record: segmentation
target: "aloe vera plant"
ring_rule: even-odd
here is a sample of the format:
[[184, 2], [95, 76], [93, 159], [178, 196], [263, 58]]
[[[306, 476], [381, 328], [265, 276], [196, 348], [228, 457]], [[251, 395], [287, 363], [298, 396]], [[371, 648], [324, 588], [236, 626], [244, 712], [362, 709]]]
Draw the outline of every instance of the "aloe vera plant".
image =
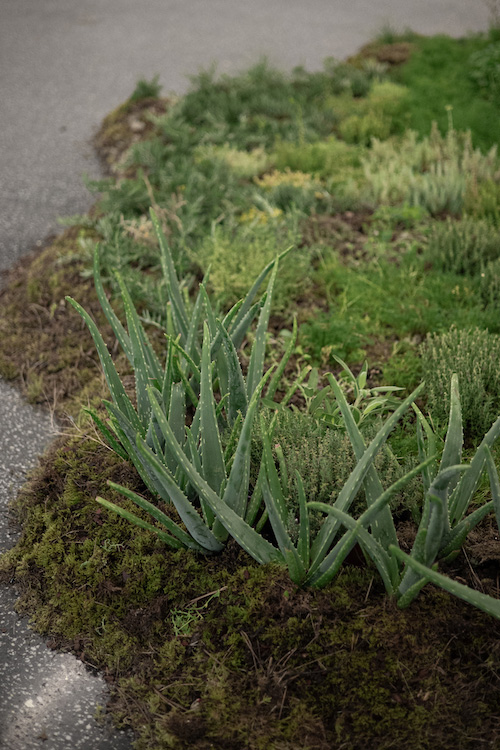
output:
[[[235, 305], [222, 320], [215, 315], [203, 283], [191, 310], [187, 309], [166, 241], [153, 210], [151, 216], [158, 235], [167, 290], [176, 336], [168, 336], [163, 366], [150, 342], [125, 286], [118, 276], [127, 327], [123, 326], [108, 301], [100, 279], [98, 253], [94, 257], [94, 275], [97, 294], [104, 312], [134, 371], [137, 409], [133, 404], [119, 376], [98, 328], [85, 310], [73, 299], [67, 298], [85, 321], [94, 340], [111, 395], [111, 401], [104, 401], [108, 414], [107, 424], [94, 411], [90, 414], [107, 443], [122, 457], [130, 459], [151, 492], [166, 502], [173, 502], [184, 525], [185, 530], [148, 501], [123, 487], [111, 485], [142, 509], [161, 526], [155, 525], [102, 498], [98, 502], [139, 526], [150, 529], [172, 547], [186, 546], [204, 552], [220, 551], [229, 532], [220, 517], [243, 518], [247, 512], [250, 464], [250, 438], [254, 416], [263, 388], [267, 384], [267, 397], [272, 399], [279, 381], [270, 371], [263, 377], [266, 333], [279, 258], [267, 266], [255, 281], [244, 300]], [[245, 378], [236, 351], [258, 312], [258, 320], [247, 373]], [[270, 272], [266, 294], [260, 302], [254, 302], [259, 286]], [[188, 401], [195, 410], [191, 425], [186, 427]], [[260, 501], [259, 488], [251, 505], [253, 516]], [[281, 373], [292, 350], [290, 346], [277, 370]], [[263, 540], [253, 540], [257, 548], [267, 548]], [[218, 404], [213, 393], [216, 382], [220, 397]], [[228, 432], [229, 437], [223, 450], [222, 434]], [[201, 328], [202, 315], [206, 320]]]
[[[468, 533], [493, 509], [498, 514], [500, 503], [500, 482], [490, 449], [500, 434], [500, 417], [491, 427], [468, 465], [461, 465], [462, 445], [463, 441], [458, 378], [454, 374], [451, 385], [451, 402], [449, 424], [443, 452], [438, 466], [434, 436], [428, 423], [416, 406], [419, 449], [421, 461], [419, 466], [386, 491], [381, 491], [380, 481], [373, 464], [364, 481], [368, 507], [356, 521], [337, 502], [330, 506], [323, 503], [309, 502], [306, 507], [328, 514], [323, 529], [328, 524], [337, 531], [342, 524], [347, 530], [308, 580], [315, 585], [321, 585], [336, 573], [352, 546], [357, 542], [366, 555], [372, 559], [383, 580], [388, 593], [397, 597], [400, 608], [408, 606], [425, 584], [430, 581], [488, 613], [500, 618], [500, 601], [481, 593], [450, 579], [437, 571], [436, 561], [449, 559], [459, 551]], [[425, 492], [423, 512], [411, 554], [407, 555], [400, 549], [388, 503], [394, 491], [418, 471], [421, 475]], [[336, 397], [345, 419], [346, 427], [358, 461], [357, 470], [370, 448], [363, 448], [363, 440], [340, 388], [334, 386]], [[493, 499], [466, 516], [486, 464]]]

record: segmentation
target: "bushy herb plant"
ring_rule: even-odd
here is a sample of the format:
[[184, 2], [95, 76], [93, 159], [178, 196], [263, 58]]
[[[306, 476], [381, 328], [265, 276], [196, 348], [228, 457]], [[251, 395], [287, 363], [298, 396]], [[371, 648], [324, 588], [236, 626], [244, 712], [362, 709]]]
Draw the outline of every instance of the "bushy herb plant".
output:
[[500, 358], [500, 336], [478, 328], [461, 330], [453, 326], [447, 333], [429, 335], [421, 348], [422, 368], [427, 387], [428, 408], [436, 423], [442, 426], [445, 422], [450, 404], [447, 385], [453, 372], [457, 373], [461, 394], [463, 421], [466, 434], [470, 441], [477, 441], [484, 435], [500, 412], [500, 373], [498, 365]]
[[429, 260], [435, 267], [448, 272], [470, 276], [478, 275], [489, 262], [500, 258], [500, 232], [493, 229], [488, 223], [467, 218], [457, 222], [448, 218], [446, 222], [434, 224], [430, 233], [427, 254]]

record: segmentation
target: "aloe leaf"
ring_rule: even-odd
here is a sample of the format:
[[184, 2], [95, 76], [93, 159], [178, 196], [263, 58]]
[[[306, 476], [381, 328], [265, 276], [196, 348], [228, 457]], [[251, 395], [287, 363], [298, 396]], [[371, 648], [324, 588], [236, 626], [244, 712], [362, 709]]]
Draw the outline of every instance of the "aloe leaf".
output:
[[201, 377], [200, 370], [199, 368], [186, 349], [180, 344], [178, 340], [171, 337], [167, 337], [171, 342], [172, 346], [180, 355], [186, 362], [189, 366], [196, 380], [199, 382]]
[[[167, 421], [156, 403], [152, 400], [152, 405], [167, 443], [174, 454], [178, 463], [201, 498], [207, 502], [229, 533], [245, 551], [261, 564], [273, 561], [282, 562], [283, 558], [280, 551], [262, 537], [251, 527], [221, 498], [216, 494], [204, 479], [194, 468], [180, 448]], [[269, 371], [263, 378], [257, 391], [262, 390], [268, 378]], [[246, 419], [253, 414], [250, 403]], [[231, 474], [235, 471], [236, 458], [235, 460]], [[243, 428], [240, 442], [246, 432]]]
[[105, 315], [112, 328], [119, 343], [131, 364], [133, 364], [132, 353], [132, 349], [129, 335], [116, 315], [107, 297], [101, 280], [99, 256], [99, 245], [97, 244], [95, 249], [93, 261], [93, 274], [95, 287], [98, 299]]
[[274, 397], [288, 362], [294, 350], [297, 341], [298, 331], [297, 319], [294, 315], [292, 334], [282, 358], [271, 380], [266, 394], [268, 399], [272, 400]]
[[493, 444], [500, 434], [500, 416], [486, 434], [476, 452], [470, 464], [469, 470], [461, 479], [454, 491], [449, 501], [451, 525], [454, 525], [463, 518], [478, 486], [484, 466], [486, 455], [486, 448], [491, 448]]
[[[181, 489], [168, 469], [157, 457], [144, 441], [137, 437], [137, 447], [149, 469], [163, 488], [163, 495], [168, 497], [174, 505], [186, 528], [195, 541], [205, 549], [214, 552], [220, 551], [223, 547], [215, 537]], [[153, 409], [158, 408], [157, 403], [152, 401]], [[177, 443], [177, 451], [181, 450]], [[184, 460], [188, 463], [187, 459], [184, 455]], [[172, 432], [171, 437], [175, 440]]]
[[257, 387], [262, 377], [264, 365], [266, 338], [271, 308], [272, 294], [276, 278], [278, 267], [278, 260], [276, 259], [267, 290], [267, 295], [265, 303], [261, 310], [257, 327], [254, 344], [253, 343], [248, 369], [246, 387], [247, 385], [247, 396], [249, 399]]
[[180, 546], [190, 548], [199, 551], [203, 551], [203, 548], [195, 542], [193, 538], [188, 534], [168, 516], [153, 504], [148, 501], [140, 495], [125, 487], [108, 480], [107, 484], [113, 489], [126, 497], [148, 513], [151, 517], [167, 528], [171, 535], [180, 542]]
[[188, 355], [193, 361], [200, 362], [200, 348], [198, 343], [199, 331], [204, 299], [202, 291], [202, 288], [205, 289], [209, 279], [209, 269], [205, 275], [199, 290], [191, 313], [191, 317], [189, 323], [188, 333], [185, 348]]
[[[399, 479], [379, 496], [362, 514], [355, 522], [355, 526], [339, 540], [335, 546], [325, 558], [315, 576], [309, 578], [313, 582], [324, 573], [329, 571], [331, 576], [335, 575], [343, 561], [356, 542], [357, 529], [366, 529], [382, 508], [388, 504], [395, 493], [399, 492], [402, 488], [425, 468], [436, 457], [430, 457], [426, 462], [415, 467], [403, 477]], [[387, 572], [391, 580], [391, 588], [393, 592], [399, 581], [398, 569], [392, 563], [388, 556], [387, 561]], [[308, 507], [314, 510], [319, 510], [328, 514], [332, 514], [339, 518], [333, 506], [322, 503], [313, 502], [308, 503]], [[376, 540], [383, 550], [385, 548]]]
[[[440, 470], [444, 470], [451, 466], [460, 464], [462, 455], [463, 435], [461, 408], [458, 384], [458, 376], [453, 373], [451, 381], [450, 409], [448, 427], [445, 443], [440, 466]], [[455, 481], [450, 482], [447, 488], [448, 495], [454, 489], [459, 478], [458, 472], [455, 477]]]
[[222, 338], [223, 350], [225, 355], [229, 400], [228, 417], [230, 425], [233, 425], [236, 420], [239, 413], [245, 416], [248, 405], [248, 401], [245, 384], [240, 364], [236, 350], [229, 335], [218, 319], [217, 324], [218, 332]]
[[299, 586], [302, 584], [305, 576], [305, 569], [301, 559], [294, 547], [290, 549], [285, 549], [284, 554], [284, 561], [287, 567], [290, 578], [292, 582]]
[[329, 583], [339, 570], [346, 556], [357, 541], [374, 562], [382, 578], [387, 591], [393, 593], [393, 585], [390, 573], [391, 566], [389, 556], [379, 543], [367, 530], [348, 514], [333, 506], [317, 502], [312, 502], [307, 505], [311, 509], [327, 512], [330, 516], [334, 516], [338, 522], [346, 527], [348, 531], [340, 541], [341, 548], [333, 561], [329, 560], [329, 565], [315, 575], [307, 578], [307, 584], [320, 588]]
[[129, 398], [126, 393], [104, 341], [95, 323], [85, 310], [75, 300], [70, 297], [66, 297], [66, 299], [82, 317], [87, 325], [95, 344], [108, 387], [113, 400], [116, 404], [126, 415], [129, 420], [137, 430], [143, 432], [143, 426]]
[[156, 527], [140, 518], [134, 514], [107, 500], [99, 496], [95, 498], [99, 504], [137, 526], [147, 530], [153, 533], [169, 546], [176, 549], [182, 548], [184, 545], [176, 538], [162, 531]]
[[168, 420], [177, 441], [181, 445], [183, 445], [185, 436], [186, 406], [185, 403], [185, 393], [183, 385], [179, 383], [175, 383], [172, 387]]
[[139, 417], [144, 428], [148, 425], [150, 413], [149, 399], [147, 392], [147, 388], [150, 383], [148, 364], [146, 359], [139, 329], [137, 316], [131, 300], [119, 274], [117, 274], [117, 278], [120, 288], [131, 341], [134, 373], [136, 386], [137, 404]]
[[231, 327], [230, 334], [237, 349], [242, 342], [237, 343], [234, 338], [236, 331], [240, 328], [242, 323], [251, 309], [253, 301], [262, 283], [266, 277], [279, 261], [286, 257], [293, 248], [293, 246], [290, 246], [273, 260], [262, 270], [245, 297], [232, 326]]
[[440, 470], [432, 482], [428, 495], [431, 502], [431, 506], [428, 527], [428, 533], [426, 543], [426, 564], [430, 564], [437, 555], [443, 543], [444, 538], [451, 532], [447, 500], [448, 494], [448, 488], [452, 483], [456, 483], [456, 478], [461, 472], [470, 470], [468, 465], [456, 465]]
[[[149, 378], [156, 379], [160, 383], [163, 376], [162, 368], [147, 336], [141, 321], [135, 309], [133, 302], [120, 274], [116, 272], [116, 277], [118, 282], [127, 319], [131, 348], [132, 357], [131, 364], [135, 367], [136, 353], [134, 343], [135, 338], [145, 360]], [[131, 331], [131, 323], [133, 329]]]
[[[191, 461], [197, 472], [201, 475], [203, 472], [201, 464], [201, 460], [199, 454], [199, 450], [191, 430], [187, 426], [186, 428], [187, 444]], [[200, 505], [205, 523], [212, 530], [215, 517], [210, 507], [200, 498]]]
[[[397, 600], [398, 606], [400, 609], [404, 609], [408, 607], [410, 603], [414, 600], [423, 587], [429, 582], [429, 578], [426, 576], [417, 576], [415, 571], [411, 571], [415, 574], [415, 582], [406, 590], [404, 594], [400, 595]], [[437, 568], [436, 564], [433, 568]]]
[[282, 518], [280, 505], [270, 488], [267, 480], [264, 480], [262, 487], [266, 507], [275, 538], [285, 561], [288, 565], [290, 576], [293, 582], [299, 584], [303, 581], [305, 574], [305, 568], [299, 555], [286, 529], [284, 519]]
[[224, 462], [226, 467], [228, 467], [234, 456], [233, 455], [236, 449], [239, 437], [241, 427], [243, 420], [243, 416], [241, 412], [238, 412], [237, 417], [232, 427], [231, 433], [227, 442], [226, 447], [224, 453]]
[[[270, 369], [263, 378], [250, 400], [246, 415], [244, 419], [236, 448], [234, 458], [229, 477], [223, 497], [224, 502], [241, 517], [248, 521], [248, 513], [247, 509], [250, 473], [251, 437], [255, 415], [262, 391], [271, 374]], [[261, 465], [259, 476], [263, 473], [263, 466]]]
[[261, 419], [261, 425], [263, 449], [263, 453], [265, 464], [267, 479], [263, 485], [263, 491], [267, 487], [272, 497], [273, 504], [276, 508], [282, 523], [285, 524], [287, 517], [287, 511], [285, 499], [283, 495], [282, 486], [275, 466], [268, 435], [266, 433], [266, 428], [263, 419]]
[[[341, 388], [333, 376], [329, 373], [327, 377], [338, 404], [357, 460], [361, 459], [366, 450], [366, 445], [352, 414], [350, 407]], [[397, 544], [397, 537], [393, 519], [390, 510], [387, 506], [383, 506], [377, 516], [372, 521], [372, 532], [383, 548], [387, 549], [389, 544]], [[364, 483], [367, 505], [371, 506], [384, 491], [375, 467], [371, 465], [368, 469]]]
[[[146, 441], [149, 446], [154, 448], [160, 455], [164, 452], [161, 446], [161, 442], [162, 436], [154, 414], [151, 413], [146, 435]], [[152, 388], [158, 403], [162, 404], [162, 395], [156, 388]]]
[[136, 444], [137, 432], [115, 404], [105, 401], [103, 402], [106, 407], [115, 428], [118, 436], [127, 454], [129, 459], [135, 467], [146, 485], [153, 495], [157, 494], [166, 501], [170, 503], [170, 497], [164, 495], [161, 485], [159, 485], [156, 479], [151, 473], [148, 466], [144, 464], [143, 458], [138, 451]]
[[[460, 471], [470, 470], [470, 466], [453, 466], [437, 473], [425, 498], [424, 510], [417, 534], [411, 553], [412, 558], [426, 566], [431, 565], [437, 557], [440, 551], [447, 543], [450, 532], [448, 509], [446, 498], [448, 485]], [[414, 569], [407, 567], [404, 573], [398, 590], [402, 596], [416, 584], [419, 578]]]
[[287, 391], [283, 399], [281, 401], [279, 405], [283, 407], [286, 406], [294, 394], [298, 389], [305, 379], [311, 370], [311, 366], [306, 366], [300, 373], [296, 379], [291, 385]]
[[265, 463], [262, 459], [257, 479], [250, 498], [248, 502], [245, 514], [245, 520], [250, 526], [254, 526], [258, 513], [262, 505], [263, 499], [262, 486], [265, 476]]
[[450, 533], [445, 541], [445, 545], [439, 551], [439, 557], [445, 559], [449, 557], [454, 552], [458, 550], [462, 547], [466, 537], [471, 530], [483, 520], [486, 516], [494, 507], [494, 501], [490, 501], [463, 519]]
[[156, 214], [151, 207], [150, 212], [151, 219], [158, 239], [161, 252], [161, 261], [168, 294], [171, 303], [172, 313], [177, 329], [177, 333], [181, 334], [181, 340], [183, 344], [187, 344], [189, 329], [188, 318], [180, 290], [179, 283], [175, 268], [168, 244], [159, 222]]
[[216, 416], [216, 410], [211, 377], [210, 348], [210, 335], [208, 326], [205, 322], [202, 351], [201, 368], [201, 383], [199, 407], [200, 413], [201, 447], [203, 476], [213, 490], [218, 493], [226, 476], [224, 458]]
[[299, 503], [299, 537], [297, 546], [297, 550], [305, 569], [308, 569], [310, 558], [310, 531], [309, 516], [302, 478], [296, 469], [295, 473], [297, 484]]
[[176, 374], [180, 378], [184, 392], [189, 398], [194, 407], [197, 408], [199, 401], [198, 397], [182, 367], [181, 363], [176, 359], [174, 359]]
[[174, 350], [172, 337], [167, 337], [167, 348], [165, 362], [163, 384], [162, 382], [161, 390], [163, 398], [163, 402], [165, 413], [168, 413], [170, 408], [170, 400], [172, 388], [174, 382], [173, 371]]
[[[429, 424], [416, 405], [412, 404], [413, 408], [417, 415], [417, 442], [420, 462], [425, 461], [425, 458], [435, 454], [436, 446], [435, 436], [431, 429]], [[422, 474], [423, 485], [424, 489], [424, 495], [428, 492], [433, 478], [437, 472], [435, 463], [426, 467]], [[427, 438], [427, 445], [424, 438], [425, 431]]]
[[[227, 329], [235, 347], [238, 350], [241, 346], [250, 326], [257, 314], [263, 307], [267, 298], [267, 294], [265, 293], [259, 302], [257, 302], [250, 308], [242, 319], [236, 325], [236, 320], [231, 330]], [[216, 342], [217, 344], [217, 337], [214, 342], [214, 351], [217, 351]], [[220, 339], [217, 345], [220, 349], [221, 342]]]
[[435, 571], [427, 567], [408, 555], [398, 548], [391, 546], [389, 549], [390, 553], [398, 557], [401, 561], [405, 563], [421, 576], [455, 596], [480, 609], [486, 613], [500, 619], [500, 601], [482, 593], [474, 590]]
[[[402, 402], [398, 408], [385, 422], [359, 460], [338, 496], [335, 502], [335, 507], [342, 511], [347, 510], [361, 487], [365, 477], [371, 466], [377, 453], [404, 412], [419, 394], [423, 388], [423, 384], [416, 389]], [[323, 561], [339, 527], [339, 523], [333, 516], [329, 516], [323, 524], [321, 529], [312, 546], [312, 561], [310, 574], [311, 576]]]
[[109, 447], [123, 459], [127, 461], [128, 457], [126, 452], [117, 440], [115, 435], [100, 418], [94, 410], [89, 408], [84, 408], [83, 411], [89, 414], [96, 426], [100, 431]]
[[486, 461], [489, 478], [492, 497], [492, 503], [498, 527], [500, 532], [500, 482], [498, 474], [490, 449], [486, 446]]

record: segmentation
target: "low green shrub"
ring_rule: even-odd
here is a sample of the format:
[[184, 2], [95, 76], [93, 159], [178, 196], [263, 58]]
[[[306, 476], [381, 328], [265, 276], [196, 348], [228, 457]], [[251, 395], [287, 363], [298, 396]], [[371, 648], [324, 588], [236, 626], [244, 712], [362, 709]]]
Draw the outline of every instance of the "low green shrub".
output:
[[384, 140], [392, 134], [402, 132], [407, 91], [404, 87], [389, 81], [375, 83], [364, 99], [350, 99], [346, 97], [340, 98], [336, 104], [336, 110], [340, 118], [339, 131], [342, 138], [348, 143], [369, 145], [373, 137]]
[[483, 219], [496, 227], [500, 227], [500, 183], [491, 178], [481, 183], [475, 185], [471, 185], [466, 195], [464, 209], [467, 214], [479, 220]]
[[277, 169], [283, 172], [288, 169], [326, 178], [354, 166], [359, 166], [360, 149], [331, 136], [325, 140], [308, 143], [298, 143], [281, 141], [276, 144], [273, 152], [272, 159]]
[[415, 132], [408, 130], [402, 138], [383, 141], [373, 139], [372, 147], [362, 159], [368, 198], [378, 203], [405, 203], [425, 209], [435, 216], [445, 212], [458, 215], [462, 212], [468, 190], [482, 181], [496, 180], [499, 164], [495, 146], [485, 155], [473, 147], [470, 133], [459, 133], [451, 128], [443, 137], [434, 122], [430, 135], [420, 140]]
[[485, 222], [466, 218], [458, 222], [448, 218], [446, 222], [433, 224], [429, 237], [429, 242], [426, 253], [429, 260], [433, 266], [443, 271], [472, 276], [481, 272], [484, 266], [500, 257], [500, 232], [494, 230]]
[[159, 74], [156, 74], [151, 80], [143, 79], [144, 78], [139, 79], [133, 92], [129, 98], [129, 102], [141, 101], [139, 100], [150, 98], [158, 98], [162, 87], [159, 83]]
[[500, 258], [497, 259], [489, 262], [482, 269], [480, 275], [480, 292], [485, 306], [491, 306], [497, 310], [500, 303]]
[[[233, 225], [214, 226], [210, 233], [190, 255], [191, 261], [205, 273], [210, 269], [210, 274], [207, 286], [213, 294], [217, 304], [224, 308], [234, 303], [245, 293], [248, 286], [248, 279], [253, 277], [255, 268], [264, 267], [286, 248], [297, 244], [299, 237], [295, 218], [287, 219], [279, 216], [273, 217], [272, 209], [261, 213], [247, 214], [244, 221]], [[310, 254], [296, 251], [293, 264], [285, 264], [277, 280], [273, 298], [273, 310], [288, 310], [291, 300], [307, 292], [310, 269]]]
[[486, 47], [471, 54], [469, 58], [469, 74], [472, 81], [478, 88], [484, 97], [498, 103], [500, 96], [500, 43], [497, 41], [491, 43]]
[[437, 334], [430, 334], [422, 345], [421, 350], [423, 376], [427, 385], [428, 408], [437, 425], [445, 425], [450, 402], [447, 385], [453, 372], [457, 373], [461, 394], [463, 421], [464, 427], [468, 440], [475, 441], [481, 438], [500, 413], [500, 336], [492, 334], [485, 330], [476, 329], [462, 330], [452, 327], [447, 333]]

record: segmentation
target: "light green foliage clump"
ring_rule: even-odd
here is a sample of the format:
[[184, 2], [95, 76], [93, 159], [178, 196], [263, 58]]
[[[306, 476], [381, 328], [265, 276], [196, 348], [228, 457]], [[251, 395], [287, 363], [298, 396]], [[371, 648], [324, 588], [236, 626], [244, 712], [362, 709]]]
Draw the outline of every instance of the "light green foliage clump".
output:
[[457, 215], [461, 213], [468, 188], [482, 181], [499, 179], [499, 165], [496, 146], [485, 155], [473, 147], [470, 133], [462, 134], [450, 128], [446, 136], [441, 135], [434, 123], [430, 135], [420, 140], [415, 132], [409, 131], [400, 139], [392, 139], [385, 141], [373, 140], [372, 148], [362, 160], [368, 194], [374, 202], [395, 203], [405, 202], [422, 207], [434, 215], [445, 211]]
[[149, 80], [143, 78], [138, 81], [132, 94], [129, 98], [129, 102], [133, 102], [148, 98], [157, 98], [159, 95], [162, 87], [159, 83], [159, 74], [157, 74], [150, 80]]
[[500, 413], [500, 336], [492, 334], [485, 330], [476, 329], [462, 330], [452, 327], [447, 333], [430, 335], [421, 348], [423, 375], [427, 383], [428, 407], [433, 418], [439, 426], [445, 423], [450, 402], [447, 385], [453, 372], [458, 373], [465, 433], [471, 442], [483, 436]]
[[[259, 214], [255, 213], [253, 221], [240, 223], [233, 226], [216, 226], [192, 255], [193, 262], [205, 272], [210, 268], [209, 286], [217, 302], [222, 308], [226, 308], [247, 292], [249, 279], [253, 277], [256, 268], [262, 268], [288, 247], [298, 244], [298, 229], [295, 221], [287, 219], [273, 219], [272, 211], [265, 211]], [[307, 282], [303, 283], [310, 272], [310, 255], [302, 251], [295, 253], [293, 264], [284, 264], [276, 283], [273, 302], [274, 310], [285, 310], [296, 293], [299, 280], [302, 289], [307, 288]]]
[[459, 222], [449, 219], [444, 223], [435, 223], [430, 234], [427, 252], [429, 260], [435, 267], [448, 272], [470, 276], [478, 275], [489, 262], [500, 258], [500, 232], [494, 229], [484, 221], [465, 219]]
[[344, 142], [331, 135], [329, 138], [311, 143], [296, 143], [288, 141], [281, 141], [276, 144], [273, 154], [273, 161], [278, 169], [282, 171], [289, 169], [293, 171], [299, 171], [324, 178], [331, 177], [350, 168], [359, 166], [360, 148]]
[[194, 152], [194, 158], [195, 162], [210, 161], [218, 161], [227, 165], [234, 174], [243, 179], [250, 179], [263, 173], [269, 166], [270, 161], [269, 156], [261, 146], [250, 151], [241, 150], [230, 146], [228, 143], [221, 146], [213, 145], [201, 145], [196, 148]]
[[400, 132], [403, 128], [405, 105], [408, 91], [405, 87], [389, 81], [374, 84], [365, 99], [349, 99], [344, 97], [337, 103], [337, 110], [341, 119], [339, 126], [339, 132], [343, 139], [349, 143], [369, 145], [372, 138], [385, 139], [392, 134]]
[[467, 214], [476, 219], [484, 219], [496, 227], [500, 227], [500, 182], [489, 179], [476, 185], [472, 185], [467, 193], [464, 207]]

